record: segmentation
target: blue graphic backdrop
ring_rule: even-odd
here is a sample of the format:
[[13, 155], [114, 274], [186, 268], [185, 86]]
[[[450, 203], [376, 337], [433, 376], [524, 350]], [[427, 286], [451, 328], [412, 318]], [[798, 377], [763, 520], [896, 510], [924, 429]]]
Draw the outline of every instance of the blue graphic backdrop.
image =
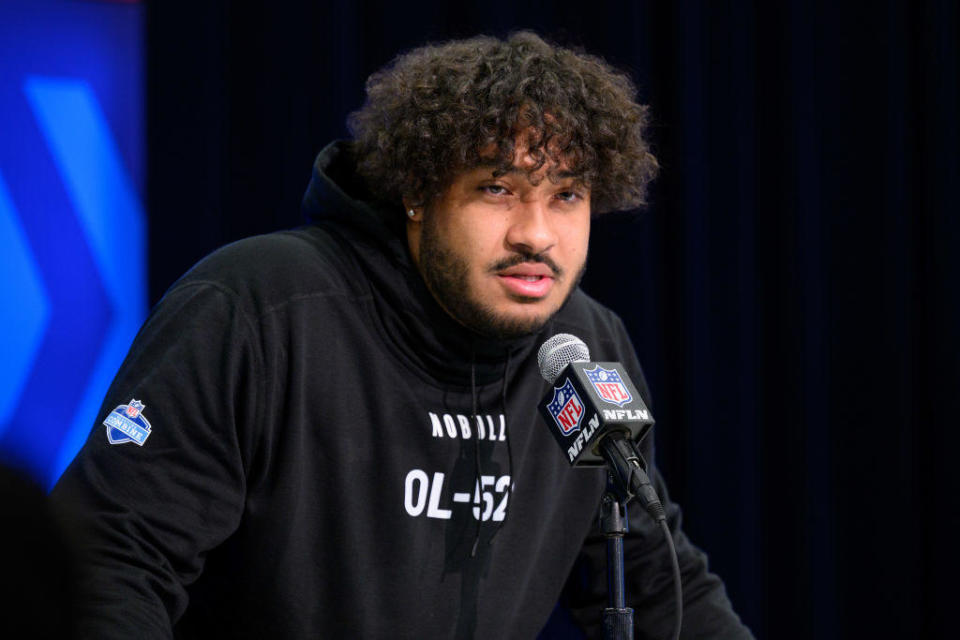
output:
[[135, 3], [73, 2], [65, 0], [24, 0], [0, 3], [0, 453], [4, 462], [27, 469], [40, 483], [52, 486], [96, 424], [100, 401], [146, 313], [146, 221], [140, 198], [143, 183], [142, 60], [142, 7]]

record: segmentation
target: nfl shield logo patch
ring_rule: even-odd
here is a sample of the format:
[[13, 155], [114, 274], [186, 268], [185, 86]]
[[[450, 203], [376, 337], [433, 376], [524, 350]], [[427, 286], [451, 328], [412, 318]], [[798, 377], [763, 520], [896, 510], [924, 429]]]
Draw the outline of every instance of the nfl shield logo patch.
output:
[[134, 399], [126, 407], [125, 412], [127, 417], [131, 419], [135, 419], [139, 416], [141, 411], [145, 405], [142, 403]]
[[594, 369], [584, 372], [596, 391], [600, 398], [606, 402], [622, 407], [626, 404], [630, 403], [633, 399], [631, 394], [625, 385], [619, 373], [616, 369], [605, 369], [597, 365]]
[[118, 405], [107, 417], [103, 422], [107, 429], [107, 436], [110, 444], [123, 444], [129, 442], [142, 446], [150, 435], [151, 429], [150, 423], [142, 414], [145, 404], [133, 398], [128, 405]]
[[554, 394], [552, 400], [547, 404], [547, 408], [564, 436], [568, 436], [575, 431], [580, 429], [580, 423], [584, 413], [584, 406], [570, 380], [566, 379], [562, 386], [554, 388]]

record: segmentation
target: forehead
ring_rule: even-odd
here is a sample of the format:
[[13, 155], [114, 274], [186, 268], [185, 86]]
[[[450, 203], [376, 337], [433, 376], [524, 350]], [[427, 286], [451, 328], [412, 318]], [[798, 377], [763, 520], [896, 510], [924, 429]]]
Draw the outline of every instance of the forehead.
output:
[[498, 146], [492, 143], [480, 151], [480, 162], [472, 167], [468, 167], [456, 173], [455, 179], [464, 174], [497, 178], [503, 176], [525, 178], [533, 184], [539, 184], [546, 176], [552, 183], [572, 178], [577, 179], [582, 177], [582, 173], [570, 170], [571, 160], [555, 153], [549, 153], [543, 147], [531, 150], [522, 139], [516, 139], [512, 158], [502, 158], [498, 156], [500, 150]]
[[495, 166], [483, 166], [479, 169], [485, 173], [489, 173], [494, 177], [507, 176], [525, 178], [532, 183], [537, 184], [546, 176], [551, 182], [557, 182], [578, 178], [582, 175], [565, 169], [565, 165], [551, 162], [547, 162], [537, 169], [534, 165], [523, 167], [513, 165], [506, 169], [501, 169]]
[[451, 174], [449, 182], [440, 194], [473, 189], [475, 185], [481, 184], [486, 181], [493, 181], [502, 178], [511, 182], [518, 188], [522, 183], [537, 188], [546, 185], [558, 185], [564, 188], [571, 188], [575, 187], [589, 190], [589, 186], [582, 181], [579, 175], [566, 171], [552, 163], [546, 163], [536, 170], [511, 166], [504, 168], [494, 164], [482, 164]]
[[478, 149], [478, 156], [481, 162], [499, 166], [509, 163], [512, 167], [527, 170], [553, 164], [568, 166], [570, 158], [563, 153], [563, 145], [559, 135], [553, 135], [544, 139], [544, 132], [536, 130], [531, 126], [517, 133], [512, 138], [506, 138], [490, 142]]
[[479, 149], [475, 157], [475, 163], [451, 169], [440, 190], [434, 197], [440, 198], [456, 190], [472, 186], [467, 184], [504, 177], [511, 179], [522, 180], [536, 188], [546, 180], [548, 184], [562, 184], [590, 191], [590, 184], [585, 178], [583, 171], [571, 171], [572, 158], [566, 157], [555, 149], [553, 153], [547, 151], [551, 144], [538, 146], [531, 149], [528, 143], [531, 139], [529, 135], [515, 135], [510, 146], [503, 145], [504, 141], [488, 143]]

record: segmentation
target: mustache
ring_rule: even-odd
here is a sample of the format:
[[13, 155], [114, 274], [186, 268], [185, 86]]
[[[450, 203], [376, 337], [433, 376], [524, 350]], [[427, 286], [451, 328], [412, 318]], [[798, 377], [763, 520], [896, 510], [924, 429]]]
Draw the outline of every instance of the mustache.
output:
[[516, 253], [512, 255], [502, 259], [491, 265], [489, 270], [492, 272], [498, 272], [525, 263], [542, 263], [549, 267], [553, 273], [555, 278], [561, 276], [564, 272], [549, 256], [541, 254], [520, 253]]

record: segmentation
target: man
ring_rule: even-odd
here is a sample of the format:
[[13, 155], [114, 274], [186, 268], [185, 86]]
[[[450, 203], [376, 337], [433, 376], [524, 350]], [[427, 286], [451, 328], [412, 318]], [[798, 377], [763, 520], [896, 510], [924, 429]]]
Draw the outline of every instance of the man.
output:
[[[548, 45], [532, 33], [520, 33], [505, 41], [479, 38], [414, 50], [369, 79], [367, 104], [350, 118], [353, 141], [331, 145], [320, 154], [303, 204], [310, 226], [235, 243], [204, 259], [169, 291], [145, 324], [107, 395], [102, 420], [53, 493], [58, 503], [75, 507], [88, 535], [87, 604], [81, 626], [91, 637], [192, 637], [533, 638], [543, 626], [570, 576], [564, 598], [575, 620], [594, 637], [605, 598], [604, 545], [594, 528], [605, 472], [571, 469], [537, 415], [536, 403], [548, 388], [534, 364], [536, 349], [548, 336], [565, 331], [583, 337], [598, 360], [623, 360], [649, 401], [638, 363], [620, 320], [576, 288], [585, 263], [591, 214], [638, 205], [657, 165], [642, 137], [646, 115], [629, 80], [595, 58]], [[642, 637], [667, 637], [674, 612], [669, 558], [658, 528], [637, 508], [628, 541], [628, 589]], [[685, 580], [685, 637], [749, 638], [704, 558], [679, 531], [679, 514], [652, 466], [652, 476], [667, 506]], [[643, 443], [652, 461], [652, 437]]]

